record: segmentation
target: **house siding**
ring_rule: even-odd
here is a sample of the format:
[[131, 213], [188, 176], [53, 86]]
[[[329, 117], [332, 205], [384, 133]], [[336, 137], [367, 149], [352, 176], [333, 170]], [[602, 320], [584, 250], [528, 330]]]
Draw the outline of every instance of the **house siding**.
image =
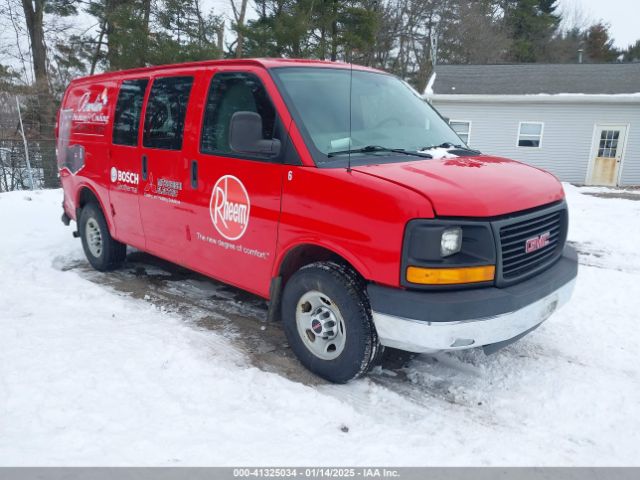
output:
[[[471, 122], [470, 145], [485, 153], [514, 159], [549, 171], [564, 181], [581, 184], [586, 182], [590, 161], [595, 124], [628, 125], [628, 137], [619, 181], [620, 185], [640, 185], [640, 104], [539, 103], [511, 103], [467, 102], [440, 100], [435, 97], [433, 103], [443, 116], [452, 119]], [[528, 122], [544, 122], [544, 129], [541, 148], [517, 147], [519, 123]]]

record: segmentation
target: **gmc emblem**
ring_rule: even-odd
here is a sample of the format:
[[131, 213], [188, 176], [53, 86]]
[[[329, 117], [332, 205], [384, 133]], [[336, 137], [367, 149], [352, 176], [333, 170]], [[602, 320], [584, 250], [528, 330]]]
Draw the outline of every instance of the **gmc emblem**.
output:
[[549, 245], [550, 241], [550, 232], [548, 231], [534, 237], [526, 240], [525, 249], [525, 253], [531, 253]]

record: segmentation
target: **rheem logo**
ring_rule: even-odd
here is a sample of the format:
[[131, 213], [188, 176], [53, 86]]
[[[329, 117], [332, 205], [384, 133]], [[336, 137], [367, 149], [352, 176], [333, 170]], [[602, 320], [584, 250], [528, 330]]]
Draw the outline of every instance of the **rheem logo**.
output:
[[250, 208], [250, 199], [244, 186], [238, 178], [230, 175], [226, 175], [218, 179], [213, 188], [210, 203], [210, 213], [213, 224], [216, 229], [225, 239], [233, 241], [242, 237], [246, 230], [249, 222]]

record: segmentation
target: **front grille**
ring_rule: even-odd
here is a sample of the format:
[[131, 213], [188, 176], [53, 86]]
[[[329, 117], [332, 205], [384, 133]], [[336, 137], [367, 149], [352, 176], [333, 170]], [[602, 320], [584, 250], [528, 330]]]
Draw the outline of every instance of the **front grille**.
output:
[[[557, 208], [546, 209], [534, 213], [512, 218], [499, 227], [499, 234], [501, 253], [501, 276], [504, 281], [510, 283], [520, 279], [540, 270], [557, 259], [561, 252], [566, 238], [567, 222], [567, 212], [564, 204]], [[527, 252], [527, 244], [529, 240], [531, 248]]]

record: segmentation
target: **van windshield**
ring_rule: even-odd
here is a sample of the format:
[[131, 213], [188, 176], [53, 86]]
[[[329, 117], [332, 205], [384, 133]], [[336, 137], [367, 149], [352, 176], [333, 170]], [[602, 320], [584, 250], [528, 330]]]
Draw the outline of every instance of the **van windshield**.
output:
[[290, 110], [307, 141], [316, 163], [328, 163], [336, 160], [338, 152], [352, 151], [358, 163], [378, 163], [381, 156], [392, 156], [394, 161], [411, 160], [413, 157], [391, 152], [388, 150], [400, 150], [408, 152], [418, 152], [429, 147], [443, 144], [460, 145], [465, 144], [430, 105], [418, 96], [416, 92], [398, 78], [388, 74], [354, 70], [350, 87], [350, 69], [303, 67], [283, 67], [271, 69]]

